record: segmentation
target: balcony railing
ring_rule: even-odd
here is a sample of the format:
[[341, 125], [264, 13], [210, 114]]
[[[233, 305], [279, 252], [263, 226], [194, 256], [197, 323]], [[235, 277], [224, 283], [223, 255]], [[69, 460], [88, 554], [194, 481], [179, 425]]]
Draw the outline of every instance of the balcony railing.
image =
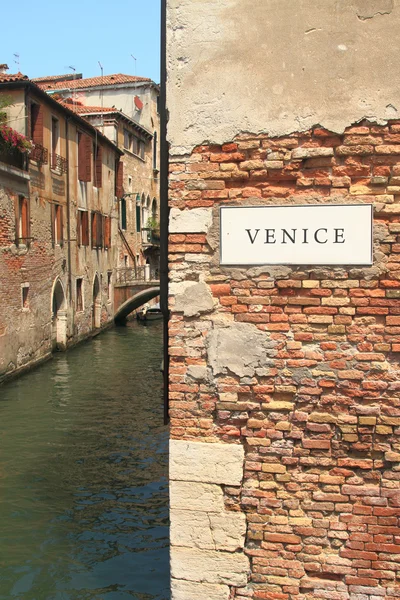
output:
[[157, 229], [146, 228], [142, 228], [141, 231], [142, 239], [142, 243], [146, 245], [150, 245], [159, 246], [160, 244], [160, 231]]
[[48, 152], [47, 148], [46, 148], [40, 144], [34, 144], [34, 146], [30, 152], [29, 156], [30, 160], [34, 160], [35, 161], [39, 164], [47, 164], [48, 162]]
[[55, 153], [51, 153], [51, 167], [56, 173], [61, 175], [62, 174], [67, 172], [67, 159]]
[[159, 270], [148, 265], [129, 268], [121, 268], [116, 270], [116, 284], [124, 285], [128, 285], [135, 282], [158, 281], [159, 279]]

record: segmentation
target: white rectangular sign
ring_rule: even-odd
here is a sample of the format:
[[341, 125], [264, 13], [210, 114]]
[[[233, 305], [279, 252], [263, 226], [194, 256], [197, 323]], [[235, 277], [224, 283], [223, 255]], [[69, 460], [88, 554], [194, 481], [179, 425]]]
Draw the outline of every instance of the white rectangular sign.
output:
[[220, 265], [268, 265], [272, 264], [291, 265], [372, 265], [372, 239], [373, 207], [369, 203], [355, 205], [318, 205], [282, 206], [220, 207]]

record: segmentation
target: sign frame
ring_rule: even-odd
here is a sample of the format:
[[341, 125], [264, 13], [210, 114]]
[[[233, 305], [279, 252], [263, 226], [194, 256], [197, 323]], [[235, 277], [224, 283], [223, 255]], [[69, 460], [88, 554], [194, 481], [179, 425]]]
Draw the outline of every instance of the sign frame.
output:
[[[271, 266], [314, 267], [318, 266], [323, 267], [344, 267], [348, 266], [353, 267], [369, 267], [373, 265], [373, 229], [374, 225], [373, 212], [374, 207], [372, 203], [354, 203], [332, 204], [325, 203], [323, 204], [281, 204], [267, 205], [263, 204], [255, 205], [221, 205], [219, 208], [219, 233], [220, 237], [219, 252], [219, 263], [221, 267], [249, 268], [260, 266]], [[369, 207], [370, 211], [370, 229], [368, 232], [370, 242], [369, 247], [369, 258], [368, 262], [357, 262], [353, 263], [337, 262], [299, 262], [277, 261], [266, 262], [263, 260], [252, 262], [223, 262], [223, 216], [222, 218], [223, 211], [246, 209], [262, 209], [267, 210], [273, 208], [287, 209], [294, 208], [310, 208], [315, 209], [329, 207]]]

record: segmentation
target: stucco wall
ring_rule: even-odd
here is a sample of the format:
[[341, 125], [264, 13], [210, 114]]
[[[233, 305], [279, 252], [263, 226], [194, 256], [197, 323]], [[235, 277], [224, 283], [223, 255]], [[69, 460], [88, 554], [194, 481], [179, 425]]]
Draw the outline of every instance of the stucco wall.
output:
[[275, 135], [304, 130], [319, 123], [334, 132], [342, 132], [347, 125], [365, 118], [381, 123], [399, 115], [400, 103], [398, 94], [400, 79], [395, 42], [400, 21], [399, 0], [223, 0], [168, 0], [168, 84], [167, 99], [169, 111], [168, 138], [175, 151], [183, 152], [205, 141], [221, 143], [232, 138], [239, 131], [264, 132]]

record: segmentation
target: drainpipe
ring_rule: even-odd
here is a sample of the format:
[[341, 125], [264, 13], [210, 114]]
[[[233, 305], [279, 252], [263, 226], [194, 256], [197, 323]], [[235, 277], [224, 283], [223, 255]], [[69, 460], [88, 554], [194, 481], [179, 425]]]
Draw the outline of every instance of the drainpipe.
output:
[[69, 303], [71, 309], [72, 317], [72, 335], [74, 331], [74, 310], [72, 310], [72, 270], [71, 247], [71, 221], [70, 198], [70, 172], [69, 149], [69, 127], [68, 127], [70, 118], [66, 118], [66, 157], [67, 165], [66, 188], [66, 198], [67, 220], [67, 253], [68, 263], [67, 267], [68, 271]]
[[168, 160], [167, 125], [166, 90], [166, 28], [167, 0], [161, 0], [161, 75], [160, 98], [160, 214], [160, 307], [163, 314], [163, 377], [164, 387], [163, 391], [164, 405], [164, 422], [166, 425], [169, 421], [169, 359], [168, 348], [169, 336], [168, 329], [169, 321], [168, 298], [168, 226], [169, 218], [168, 195]]

